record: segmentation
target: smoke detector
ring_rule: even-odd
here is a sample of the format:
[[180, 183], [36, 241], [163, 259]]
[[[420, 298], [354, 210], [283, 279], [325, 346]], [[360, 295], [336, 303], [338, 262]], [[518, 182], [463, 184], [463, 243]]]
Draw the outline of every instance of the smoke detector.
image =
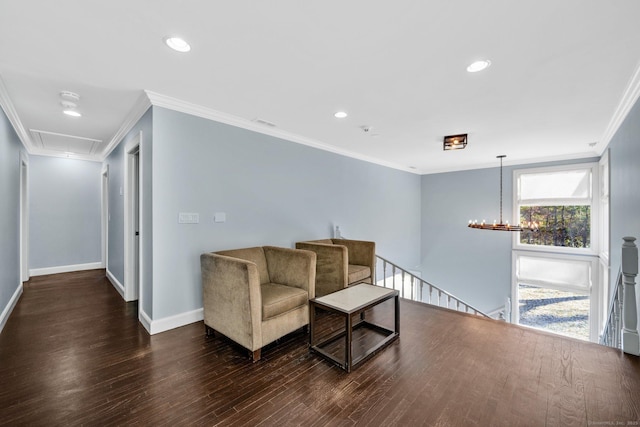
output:
[[61, 91], [59, 95], [61, 100], [64, 100], [73, 102], [77, 102], [80, 100], [80, 96], [76, 93], [69, 91]]

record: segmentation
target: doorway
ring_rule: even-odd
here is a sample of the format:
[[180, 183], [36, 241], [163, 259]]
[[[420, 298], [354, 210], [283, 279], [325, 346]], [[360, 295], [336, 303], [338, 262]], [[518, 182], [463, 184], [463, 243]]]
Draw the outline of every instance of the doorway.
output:
[[109, 208], [109, 198], [108, 165], [105, 165], [102, 170], [101, 179], [102, 212], [102, 267], [108, 269], [108, 227], [110, 219]]
[[138, 301], [140, 313], [142, 309], [142, 294], [139, 289], [142, 282], [142, 271], [140, 267], [141, 251], [141, 206], [140, 202], [142, 195], [140, 174], [141, 170], [140, 149], [143, 133], [139, 133], [131, 142], [126, 145], [125, 154], [125, 222], [124, 227], [125, 237], [124, 275], [125, 301]]
[[28, 158], [26, 153], [20, 151], [20, 274], [20, 281], [24, 282], [28, 281], [30, 277], [29, 272], [29, 264], [28, 260], [29, 248], [29, 215], [28, 182]]

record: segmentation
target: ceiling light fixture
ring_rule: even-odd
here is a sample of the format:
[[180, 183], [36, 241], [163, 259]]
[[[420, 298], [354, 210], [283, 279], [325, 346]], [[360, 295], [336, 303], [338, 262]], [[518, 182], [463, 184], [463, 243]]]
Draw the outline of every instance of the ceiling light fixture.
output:
[[534, 222], [526, 225], [510, 225], [509, 222], [503, 223], [502, 207], [503, 197], [503, 185], [502, 181], [503, 165], [503, 159], [507, 155], [499, 155], [496, 157], [500, 159], [500, 223], [494, 220], [493, 224], [487, 224], [484, 219], [480, 224], [477, 220], [469, 221], [468, 227], [478, 229], [500, 231], [513, 231], [515, 232], [525, 230], [532, 230], [534, 231], [538, 229], [538, 224]]
[[81, 117], [82, 115], [81, 113], [75, 110], [71, 109], [67, 109], [63, 110], [63, 113], [69, 116], [76, 117]]
[[474, 62], [467, 67], [467, 71], [471, 73], [473, 73], [481, 71], [487, 68], [491, 65], [491, 61], [486, 59], [484, 60], [479, 60]]
[[443, 150], [445, 151], [463, 149], [467, 146], [467, 134], [460, 134], [458, 135], [453, 135], [445, 136], [443, 142]]
[[339, 111], [334, 114], [334, 117], [339, 118], [345, 118], [349, 115], [345, 112], [343, 111]]
[[177, 37], [172, 37], [168, 36], [163, 39], [166, 45], [172, 49], [179, 52], [185, 53], [191, 51], [191, 46], [184, 39]]

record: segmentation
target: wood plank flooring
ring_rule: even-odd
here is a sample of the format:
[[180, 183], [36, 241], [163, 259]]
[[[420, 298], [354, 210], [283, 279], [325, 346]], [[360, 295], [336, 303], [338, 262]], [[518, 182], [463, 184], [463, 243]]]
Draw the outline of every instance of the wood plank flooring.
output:
[[[252, 364], [246, 351], [221, 336], [206, 338], [202, 321], [150, 337], [138, 322], [136, 303], [125, 303], [105, 278], [102, 270], [36, 277], [25, 284], [24, 292], [0, 336], [0, 425], [241, 425], [260, 426], [291, 425], [322, 426], [326, 425], [535, 426], [640, 425], [640, 359], [609, 348], [408, 301], [401, 301], [401, 336], [397, 341], [349, 374], [308, 351], [307, 336], [301, 330], [262, 350], [262, 360]], [[391, 310], [382, 309], [366, 314], [381, 323], [389, 319]]]

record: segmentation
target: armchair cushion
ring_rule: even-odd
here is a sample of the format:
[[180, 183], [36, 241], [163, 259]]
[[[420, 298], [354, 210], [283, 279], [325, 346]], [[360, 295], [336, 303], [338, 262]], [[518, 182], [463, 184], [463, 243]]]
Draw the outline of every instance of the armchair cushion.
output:
[[262, 299], [262, 320], [266, 320], [278, 316], [301, 306], [305, 306], [308, 302], [308, 292], [298, 288], [282, 285], [275, 283], [266, 283], [261, 285]]
[[371, 277], [371, 268], [367, 266], [350, 264], [348, 266], [348, 280], [349, 284], [354, 283], [360, 282], [366, 279]]

